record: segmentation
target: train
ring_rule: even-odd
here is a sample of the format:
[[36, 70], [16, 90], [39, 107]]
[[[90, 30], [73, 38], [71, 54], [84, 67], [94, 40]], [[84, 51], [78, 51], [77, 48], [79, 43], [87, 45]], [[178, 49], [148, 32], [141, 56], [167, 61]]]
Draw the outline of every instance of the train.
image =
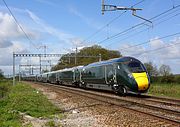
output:
[[66, 84], [67, 85], [71, 85], [76, 87], [85, 88], [83, 89], [91, 88], [105, 90], [113, 91], [115, 93], [122, 96], [127, 94], [128, 93], [135, 93], [139, 94], [147, 92], [150, 86], [150, 78], [146, 69], [142, 62], [141, 62], [137, 59], [133, 57], [119, 57], [121, 58], [116, 58], [104, 61], [92, 63], [84, 66], [78, 66], [76, 67], [59, 70], [45, 73], [34, 76], [29, 76], [23, 77], [23, 80], [36, 81], [41, 82], [52, 83], [62, 85]]

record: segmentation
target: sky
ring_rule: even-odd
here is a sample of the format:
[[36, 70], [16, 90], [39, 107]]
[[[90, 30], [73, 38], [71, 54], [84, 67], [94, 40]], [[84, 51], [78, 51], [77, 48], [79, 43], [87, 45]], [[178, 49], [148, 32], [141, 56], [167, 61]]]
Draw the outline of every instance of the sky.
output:
[[[73, 52], [76, 47], [79, 49], [86, 46], [91, 46], [96, 44], [108, 49], [116, 50], [120, 51], [123, 56], [132, 56], [138, 59], [144, 63], [147, 62], [151, 62], [158, 67], [164, 64], [171, 66], [171, 72], [175, 74], [180, 74], [180, 0], [105, 0], [105, 5], [115, 5], [119, 7], [128, 7], [141, 8], [142, 10], [136, 11], [136, 15], [148, 20], [148, 21], [138, 18], [132, 15], [132, 11], [125, 11], [121, 10], [113, 11], [105, 11], [103, 16], [101, 12], [101, 0], [5, 0], [5, 1], [16, 19], [25, 32], [17, 25], [13, 17], [2, 0], [0, 0], [0, 69], [2, 69], [5, 75], [12, 74], [12, 56], [13, 52], [18, 53], [45, 53], [43, 46], [47, 46], [46, 53], [64, 53]], [[39, 60], [36, 58], [29, 59], [25, 58], [16, 58], [16, 73], [18, 73], [18, 66], [24, 64], [39, 64]], [[53, 58], [52, 65], [56, 64], [58, 59], [59, 58]]]

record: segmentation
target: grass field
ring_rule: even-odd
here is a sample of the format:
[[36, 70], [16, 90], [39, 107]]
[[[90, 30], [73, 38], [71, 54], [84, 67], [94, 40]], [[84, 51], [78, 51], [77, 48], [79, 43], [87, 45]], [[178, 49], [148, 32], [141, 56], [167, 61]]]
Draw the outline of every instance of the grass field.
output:
[[36, 90], [25, 84], [20, 83], [16, 84], [18, 85], [12, 86], [12, 82], [1, 82], [0, 80], [0, 93], [4, 95], [0, 97], [0, 127], [10, 127], [8, 126], [17, 127], [22, 127], [21, 118], [19, 114], [20, 112], [23, 113], [24, 113], [33, 117], [49, 117], [55, 114], [60, 114], [60, 110], [48, 101], [48, 99], [40, 92]]
[[176, 83], [168, 84], [154, 83], [155, 84], [151, 84], [150, 88], [148, 93], [152, 95], [163, 96], [176, 98], [180, 99], [180, 84], [174, 84]]
[[[8, 81], [0, 81], [0, 127], [7, 127], [11, 126], [16, 127], [22, 127], [21, 118], [19, 114], [19, 112], [24, 113], [33, 117], [44, 117], [48, 118], [53, 116], [55, 114], [61, 115], [60, 110], [56, 108], [53, 104], [51, 104], [45, 96], [40, 92], [32, 88], [29, 85], [21, 83], [16, 84], [18, 85], [12, 86], [12, 82]], [[178, 98], [180, 99], [180, 84], [161, 84], [155, 83], [157, 84], [151, 84], [151, 86], [148, 93], [152, 95], [163, 96]]]
[[0, 99], [6, 96], [9, 91], [10, 91], [10, 87], [12, 83], [10, 82], [12, 81], [5, 81], [0, 79]]

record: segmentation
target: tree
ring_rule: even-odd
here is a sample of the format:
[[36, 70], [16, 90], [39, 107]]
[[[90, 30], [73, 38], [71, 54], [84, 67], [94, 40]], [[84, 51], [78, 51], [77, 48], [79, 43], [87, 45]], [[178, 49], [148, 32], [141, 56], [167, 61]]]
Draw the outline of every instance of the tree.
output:
[[75, 57], [68, 57], [71, 56], [75, 56], [75, 53], [72, 53], [66, 54], [59, 59], [59, 63], [52, 68], [51, 70], [56, 70], [66, 68], [68, 68], [80, 65], [85, 65], [95, 62], [99, 61], [99, 58], [97, 57], [98, 58], [92, 57], [78, 57], [79, 56], [99, 56], [99, 54], [101, 54], [101, 58], [102, 60], [106, 60], [114, 58], [120, 57], [122, 56], [119, 51], [114, 50], [110, 50], [100, 47], [102, 46], [95, 45], [94, 46], [88, 47], [86, 47], [82, 49], [77, 53], [77, 63], [75, 66]]
[[41, 71], [43, 72], [41, 73], [45, 73], [50, 71], [46, 69]]
[[159, 80], [158, 76], [159, 74], [158, 70], [155, 64], [154, 66], [152, 62], [147, 62], [149, 63], [144, 63], [145, 66], [147, 70], [149, 75], [150, 75], [150, 81], [153, 82], [158, 82]]
[[4, 78], [3, 72], [0, 68], [0, 78]]
[[152, 76], [157, 77], [159, 74], [158, 70], [156, 66], [151, 63], [153, 62], [147, 62], [149, 63], [144, 63], [145, 66], [147, 70], [149, 75]]
[[171, 69], [169, 65], [164, 65], [164, 64], [160, 66], [159, 71], [162, 77], [163, 76], [169, 76], [171, 73], [170, 74], [171, 70]]
[[174, 75], [171, 74], [171, 70], [170, 66], [166, 65], [164, 65], [164, 64], [160, 66], [159, 71], [162, 77], [161, 78], [161, 82], [166, 83], [170, 83], [174, 82], [174, 77], [175, 79]]

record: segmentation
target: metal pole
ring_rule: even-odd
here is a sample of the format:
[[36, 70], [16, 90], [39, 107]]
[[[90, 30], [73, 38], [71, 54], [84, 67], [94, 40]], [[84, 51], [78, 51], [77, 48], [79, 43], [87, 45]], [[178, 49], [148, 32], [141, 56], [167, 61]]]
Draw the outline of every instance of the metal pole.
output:
[[40, 63], [40, 75], [41, 73], [41, 54], [39, 55]]
[[32, 65], [32, 74], [33, 76], [34, 74], [34, 70], [33, 69], [34, 69]]
[[104, 4], [104, 0], [102, 0], [102, 5], [101, 12], [102, 10], [102, 15], [104, 15], [105, 8]]
[[31, 64], [29, 67], [29, 75], [31, 75]]
[[77, 65], [77, 48], [76, 46], [75, 58], [75, 65]]
[[99, 54], [99, 63], [102, 59], [101, 54]]
[[70, 63], [70, 55], [69, 57], [69, 65]]
[[13, 51], [13, 85], [15, 85], [15, 53]]
[[20, 66], [22, 65], [19, 65], [19, 83], [21, 80], [21, 75]]

